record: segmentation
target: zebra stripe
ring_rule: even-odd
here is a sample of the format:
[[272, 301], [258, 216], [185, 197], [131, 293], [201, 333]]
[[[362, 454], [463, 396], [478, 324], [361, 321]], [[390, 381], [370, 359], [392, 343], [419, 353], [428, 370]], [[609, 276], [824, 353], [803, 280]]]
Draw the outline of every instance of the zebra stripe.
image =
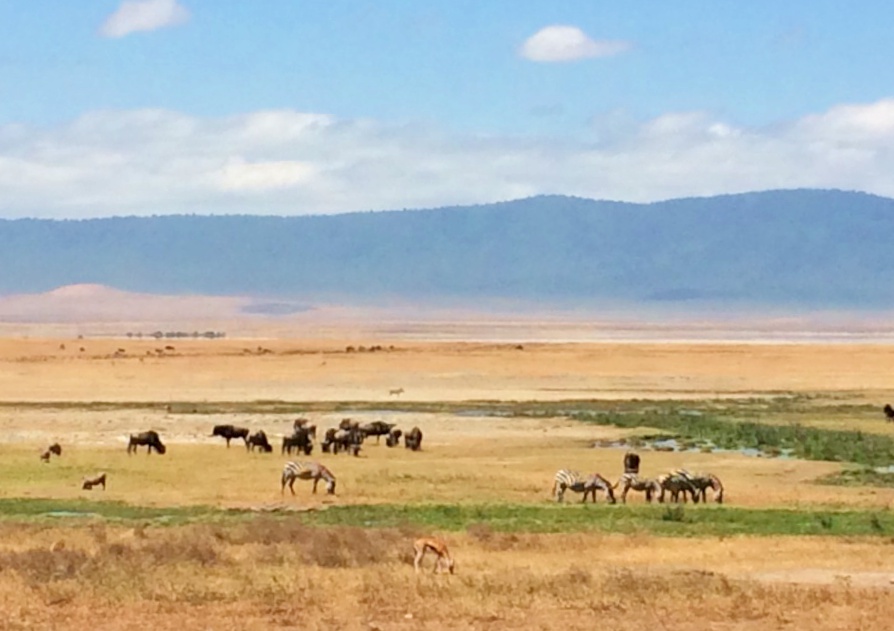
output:
[[565, 469], [557, 471], [554, 478], [553, 493], [558, 503], [563, 501], [565, 491], [569, 489], [581, 492], [583, 485], [583, 481], [578, 471]]
[[293, 462], [291, 461], [286, 463], [282, 471], [281, 488], [281, 494], [287, 485], [294, 496], [295, 493], [293, 487], [295, 480], [313, 480], [313, 492], [316, 493], [318, 484], [321, 479], [326, 482], [326, 489], [328, 494], [335, 494], [336, 478], [326, 467], [319, 463], [315, 462]]
[[564, 493], [569, 490], [583, 494], [582, 501], [586, 501], [587, 495], [592, 494], [592, 501], [596, 502], [596, 491], [601, 490], [605, 492], [609, 500], [613, 503], [615, 502], [612, 484], [599, 474], [594, 474], [584, 479], [579, 472], [566, 469], [562, 469], [557, 472], [554, 479], [553, 494], [558, 502], [563, 501]]

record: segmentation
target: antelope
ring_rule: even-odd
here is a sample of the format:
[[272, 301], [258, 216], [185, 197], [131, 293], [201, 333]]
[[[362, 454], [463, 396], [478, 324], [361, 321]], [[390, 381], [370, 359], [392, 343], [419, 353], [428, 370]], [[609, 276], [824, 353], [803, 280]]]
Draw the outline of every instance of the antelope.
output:
[[106, 473], [102, 473], [98, 474], [92, 478], [84, 478], [82, 486], [82, 489], [91, 490], [95, 486], [101, 485], [104, 491], [106, 487]]
[[414, 541], [414, 568], [417, 573], [421, 570], [421, 564], [426, 553], [430, 551], [436, 554], [436, 561], [433, 570], [436, 574], [444, 568], [451, 574], [454, 574], [455, 562], [449, 552], [446, 542], [440, 538], [430, 537], [422, 537]]

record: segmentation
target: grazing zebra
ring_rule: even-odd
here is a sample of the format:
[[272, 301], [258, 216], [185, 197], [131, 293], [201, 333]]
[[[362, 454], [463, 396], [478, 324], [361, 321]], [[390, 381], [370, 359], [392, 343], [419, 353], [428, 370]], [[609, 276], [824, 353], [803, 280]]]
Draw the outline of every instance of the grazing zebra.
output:
[[724, 488], [719, 478], [711, 473], [706, 474], [689, 474], [689, 481], [692, 487], [694, 487], [693, 496], [695, 502], [699, 502], [699, 498], [703, 502], [707, 502], [706, 490], [711, 487], [715, 502], [720, 504], [723, 503]]
[[450, 574], [454, 574], [455, 563], [449, 551], [445, 541], [439, 538], [431, 537], [422, 537], [414, 541], [414, 568], [417, 573], [420, 571], [422, 561], [426, 553], [430, 551], [435, 553], [436, 559], [433, 571], [435, 574], [444, 567], [448, 570]]
[[296, 479], [309, 480], [313, 480], [313, 493], [316, 493], [318, 483], [322, 478], [326, 483], [326, 488], [327, 494], [335, 494], [336, 478], [326, 467], [319, 463], [313, 462], [290, 462], [286, 463], [283, 469], [281, 483], [281, 494], [287, 485], [294, 496], [295, 494], [293, 486]]
[[161, 441], [158, 433], [152, 430], [142, 433], [130, 436], [127, 450], [128, 454], [135, 453], [139, 446], [147, 445], [147, 455], [154, 449], [160, 454], [165, 454], [166, 450], [165, 446]]
[[93, 478], [84, 478], [82, 485], [82, 489], [88, 490], [92, 490], [93, 486], [102, 486], [103, 490], [107, 489], [106, 488], [106, 473], [103, 472], [94, 476]]
[[686, 502], [687, 492], [692, 498], [694, 503], [698, 503], [698, 495], [696, 487], [693, 483], [691, 474], [684, 470], [676, 470], [658, 477], [657, 481], [661, 489], [659, 501], [664, 503], [666, 491], [670, 493], [670, 501], [677, 503], [682, 498], [683, 502]]
[[644, 492], [647, 502], [651, 503], [653, 496], [661, 500], [660, 496], [661, 488], [660, 484], [656, 480], [639, 477], [635, 474], [624, 473], [615, 485], [615, 488], [622, 486], [621, 497], [622, 502], [626, 504], [626, 496], [630, 490]]
[[596, 502], [596, 491], [600, 490], [605, 492], [610, 503], [616, 503], [613, 488], [609, 481], [599, 474], [595, 473], [585, 479], [576, 471], [563, 469], [556, 472], [552, 492], [558, 503], [563, 501], [565, 492], [569, 490], [583, 494], [582, 502], [586, 502], [587, 496], [592, 493], [592, 501]]

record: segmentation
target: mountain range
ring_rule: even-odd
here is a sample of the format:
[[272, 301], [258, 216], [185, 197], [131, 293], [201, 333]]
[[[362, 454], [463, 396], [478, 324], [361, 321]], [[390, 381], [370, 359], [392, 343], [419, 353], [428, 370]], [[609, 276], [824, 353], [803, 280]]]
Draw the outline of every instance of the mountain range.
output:
[[469, 304], [485, 300], [520, 300], [534, 303], [590, 306], [610, 301], [656, 306], [706, 304], [849, 309], [894, 307], [894, 262], [887, 252], [887, 234], [894, 234], [894, 200], [863, 193], [807, 189], [769, 191], [638, 204], [555, 196], [542, 196], [488, 205], [319, 216], [278, 217], [249, 215], [120, 217], [83, 220], [0, 219], [0, 295], [45, 292], [61, 286], [90, 283], [144, 293], [263, 297], [272, 301], [259, 308], [278, 309], [274, 299], [373, 301], [395, 298], [420, 302], [446, 300]]

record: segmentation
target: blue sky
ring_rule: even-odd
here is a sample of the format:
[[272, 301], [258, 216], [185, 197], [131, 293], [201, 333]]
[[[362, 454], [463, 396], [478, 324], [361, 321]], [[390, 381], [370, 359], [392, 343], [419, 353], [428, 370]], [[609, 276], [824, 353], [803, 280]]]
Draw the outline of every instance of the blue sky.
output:
[[774, 188], [812, 187], [856, 189], [894, 197], [894, 38], [890, 37], [894, 5], [878, 0], [851, 4], [820, 0], [683, 1], [513, 0], [265, 0], [258, 2], [227, 0], [0, 0], [0, 217], [82, 217], [137, 214], [200, 213], [304, 214], [489, 202], [550, 192], [633, 202]]

